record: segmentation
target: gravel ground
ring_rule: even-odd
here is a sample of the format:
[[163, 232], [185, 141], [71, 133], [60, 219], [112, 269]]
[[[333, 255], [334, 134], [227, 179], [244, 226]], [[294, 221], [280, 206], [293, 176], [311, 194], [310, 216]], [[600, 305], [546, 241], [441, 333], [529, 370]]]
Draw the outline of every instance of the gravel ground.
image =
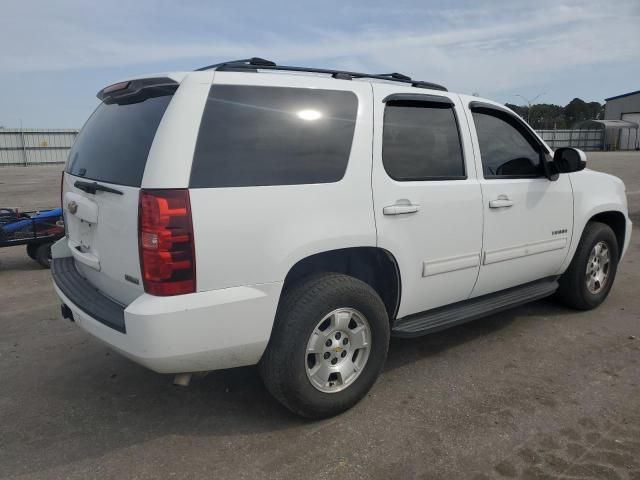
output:
[[[289, 414], [266, 393], [253, 367], [215, 372], [185, 388], [171, 386], [171, 378], [154, 373], [127, 361], [61, 318], [48, 273], [27, 257], [23, 247], [0, 249], [0, 478], [48, 479], [129, 478], [417, 478], [430, 479], [549, 478], [640, 479], [640, 233], [637, 228], [609, 299], [595, 312], [574, 312], [545, 300], [429, 336], [410, 340], [393, 340], [386, 370], [367, 398], [352, 410], [336, 418], [319, 422], [306, 422]], [[0, 205], [27, 208], [54, 206], [59, 203], [59, 167], [0, 168]], [[640, 221], [640, 153], [589, 154], [591, 168], [616, 174], [626, 181], [631, 212], [637, 225]]]

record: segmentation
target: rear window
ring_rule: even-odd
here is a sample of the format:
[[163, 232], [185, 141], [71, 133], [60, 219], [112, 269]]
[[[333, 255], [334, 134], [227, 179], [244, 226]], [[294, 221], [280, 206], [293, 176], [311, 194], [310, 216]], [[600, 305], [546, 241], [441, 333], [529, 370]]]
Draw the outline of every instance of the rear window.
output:
[[172, 97], [171, 93], [149, 98], [141, 102], [125, 104], [109, 104], [103, 103], [96, 109], [83, 128], [70, 151], [66, 171], [71, 174], [93, 180], [129, 186], [140, 186], [150, 148], [159, 124]]
[[190, 186], [194, 188], [310, 184], [336, 182], [344, 177], [351, 149], [357, 112], [357, 97], [353, 92], [316, 89], [222, 85], [214, 85], [210, 92], [201, 123], [191, 174]]

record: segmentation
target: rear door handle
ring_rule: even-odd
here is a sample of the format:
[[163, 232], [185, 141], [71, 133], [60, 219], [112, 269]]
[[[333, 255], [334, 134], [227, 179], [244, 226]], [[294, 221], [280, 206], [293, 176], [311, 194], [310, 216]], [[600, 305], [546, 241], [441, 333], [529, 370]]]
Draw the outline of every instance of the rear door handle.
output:
[[418, 212], [419, 208], [419, 205], [413, 204], [397, 204], [393, 205], [387, 206], [383, 208], [383, 215], [398, 215], [414, 213]]
[[512, 206], [514, 202], [510, 200], [507, 195], [499, 195], [498, 198], [489, 202], [489, 207], [492, 208], [507, 208]]

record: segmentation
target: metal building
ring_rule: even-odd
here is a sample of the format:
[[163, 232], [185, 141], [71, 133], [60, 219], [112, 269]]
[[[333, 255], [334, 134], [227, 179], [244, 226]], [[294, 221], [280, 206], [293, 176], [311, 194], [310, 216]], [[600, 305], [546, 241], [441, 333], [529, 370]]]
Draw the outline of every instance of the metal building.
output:
[[[588, 120], [579, 123], [577, 127], [579, 131], [590, 132], [594, 139], [599, 134], [600, 142], [600, 148], [596, 149], [606, 151], [629, 150], [636, 149], [639, 136], [639, 132], [640, 126], [636, 123], [620, 120]], [[575, 145], [570, 145], [580, 148], [579, 144]]]
[[69, 151], [78, 133], [76, 129], [26, 129], [0, 129], [0, 166], [7, 165], [24, 165], [58, 163], [65, 162]]
[[[640, 126], [640, 90], [631, 92], [604, 99], [606, 100], [604, 120], [617, 120], [629, 122]], [[622, 129], [620, 133], [619, 141], [620, 149], [640, 149], [640, 138], [638, 138], [638, 129]], [[627, 144], [630, 148], [626, 148]]]

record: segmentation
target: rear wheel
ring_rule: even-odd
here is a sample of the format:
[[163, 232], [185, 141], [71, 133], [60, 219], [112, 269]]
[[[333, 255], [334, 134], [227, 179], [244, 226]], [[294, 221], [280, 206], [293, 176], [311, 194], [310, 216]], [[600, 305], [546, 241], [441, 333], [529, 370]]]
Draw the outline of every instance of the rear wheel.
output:
[[26, 246], [26, 250], [28, 255], [31, 259], [36, 260], [36, 251], [39, 246], [38, 244], [29, 244]]
[[51, 243], [42, 244], [37, 246], [35, 253], [35, 259], [39, 264], [45, 268], [50, 268], [51, 260]]
[[586, 226], [572, 262], [567, 270], [560, 279], [560, 287], [557, 293], [557, 297], [560, 301], [568, 306], [583, 310], [593, 309], [602, 303], [608, 295], [616, 275], [619, 256], [617, 240], [613, 231], [608, 225], [598, 222], [590, 222]]
[[296, 414], [309, 418], [322, 418], [332, 416], [347, 410], [358, 402], [374, 384], [384, 365], [389, 343], [389, 322], [385, 307], [378, 295], [370, 286], [354, 278], [343, 275], [330, 273], [317, 275], [304, 280], [284, 293], [278, 311], [268, 347], [259, 365], [261, 375], [266, 386], [275, 398]]

